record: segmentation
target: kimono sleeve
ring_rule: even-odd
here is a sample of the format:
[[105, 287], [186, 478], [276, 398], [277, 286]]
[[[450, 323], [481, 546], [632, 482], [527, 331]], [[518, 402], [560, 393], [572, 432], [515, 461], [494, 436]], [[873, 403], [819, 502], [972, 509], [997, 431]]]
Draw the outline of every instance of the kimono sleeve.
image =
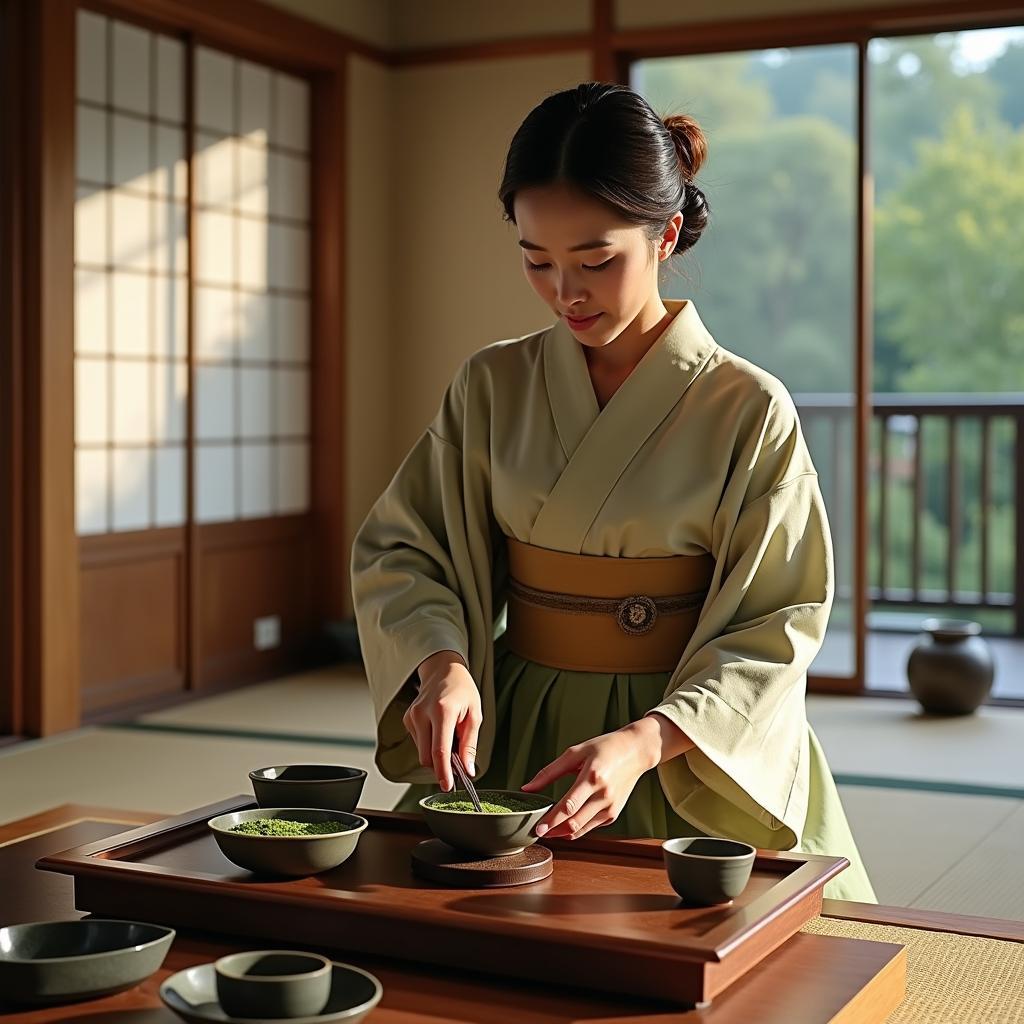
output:
[[670, 679], [663, 702], [654, 709], [677, 725], [696, 747], [658, 766], [663, 792], [677, 813], [708, 833], [727, 836], [738, 834], [763, 849], [791, 849], [798, 844], [807, 817], [809, 756], [805, 702], [807, 669], [823, 641], [834, 592], [834, 561], [824, 502], [790, 401], [774, 403], [765, 428], [758, 434], [749, 472], [741, 460], [715, 519], [716, 571], [697, 628]]
[[486, 765], [493, 737], [493, 587], [496, 540], [490, 507], [489, 462], [477, 441], [486, 419], [474, 408], [470, 361], [465, 362], [447, 389], [437, 415], [404, 459], [387, 488], [374, 504], [354, 537], [351, 559], [352, 596], [359, 640], [377, 722], [376, 765], [384, 776], [394, 782], [434, 782], [433, 771], [420, 765], [417, 750], [401, 719], [415, 696], [418, 665], [432, 654], [447, 649], [461, 654], [482, 691], [483, 722], [477, 758], [481, 772]]

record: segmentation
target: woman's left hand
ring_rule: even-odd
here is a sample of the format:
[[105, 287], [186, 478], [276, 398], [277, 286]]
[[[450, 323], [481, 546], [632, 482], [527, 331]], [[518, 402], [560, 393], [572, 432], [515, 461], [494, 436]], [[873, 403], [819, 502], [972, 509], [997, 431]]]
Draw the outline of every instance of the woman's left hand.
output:
[[615, 821], [641, 775], [659, 763], [649, 743], [645, 743], [642, 729], [633, 722], [626, 727], [570, 747], [521, 788], [525, 791], [539, 790], [567, 774], [576, 773], [576, 781], [563, 798], [538, 823], [535, 829], [537, 837], [576, 839], [595, 829]]

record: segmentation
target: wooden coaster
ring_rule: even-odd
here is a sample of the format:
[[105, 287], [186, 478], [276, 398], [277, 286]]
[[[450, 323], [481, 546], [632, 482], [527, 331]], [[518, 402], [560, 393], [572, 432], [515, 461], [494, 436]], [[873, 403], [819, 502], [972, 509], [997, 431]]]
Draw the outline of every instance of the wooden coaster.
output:
[[515, 886], [538, 881], [549, 876], [553, 869], [553, 856], [549, 848], [535, 844], [516, 854], [490, 858], [474, 858], [465, 852], [454, 849], [436, 838], [421, 842], [413, 848], [411, 855], [413, 873], [419, 877], [444, 884], [464, 888]]

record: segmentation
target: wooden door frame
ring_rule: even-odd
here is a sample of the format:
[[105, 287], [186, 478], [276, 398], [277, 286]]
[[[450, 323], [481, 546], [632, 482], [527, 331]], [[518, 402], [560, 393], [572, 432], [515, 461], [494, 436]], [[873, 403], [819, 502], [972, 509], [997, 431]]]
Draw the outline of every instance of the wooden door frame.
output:
[[[80, 725], [79, 564], [74, 485], [74, 251], [76, 67], [76, 18], [79, 7], [173, 32], [305, 75], [311, 82], [313, 186], [311, 369], [311, 516], [317, 553], [316, 615], [320, 621], [342, 617], [348, 569], [344, 546], [345, 244], [344, 204], [347, 73], [349, 55], [373, 50], [343, 35], [253, 0], [241, 19], [231, 0], [36, 0], [31, 4], [5, 0], [5, 51], [23, 58], [4, 65], [6, 111], [4, 184], [0, 268], [7, 269], [0, 287], [0, 399], [7, 442], [0, 444], [0, 529], [4, 530], [0, 562], [0, 730], [40, 737]], [[12, 110], [19, 95], [24, 97], [23, 116]]]
[[21, 405], [22, 383], [21, 346], [16, 342], [21, 336], [22, 299], [21, 282], [21, 221], [23, 208], [21, 147], [24, 107], [13, 99], [19, 94], [24, 77], [25, 7], [14, 0], [0, 2], [0, 78], [3, 104], [0, 127], [0, 315], [0, 519], [0, 736], [20, 734], [24, 726], [21, 688], [23, 644], [22, 592], [23, 564], [21, 540], [23, 531], [22, 482], [22, 460], [23, 446]]

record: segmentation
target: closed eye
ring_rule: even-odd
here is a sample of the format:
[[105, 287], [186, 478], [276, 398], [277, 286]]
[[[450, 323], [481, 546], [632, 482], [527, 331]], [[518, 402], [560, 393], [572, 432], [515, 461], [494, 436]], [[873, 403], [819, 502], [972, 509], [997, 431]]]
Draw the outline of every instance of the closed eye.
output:
[[[599, 271], [605, 269], [608, 265], [614, 261], [615, 257], [612, 257], [598, 265], [582, 265], [583, 269], [593, 271]], [[530, 270], [539, 271], [547, 269], [550, 265], [549, 263], [535, 264], [531, 261], [527, 260], [527, 264]]]

